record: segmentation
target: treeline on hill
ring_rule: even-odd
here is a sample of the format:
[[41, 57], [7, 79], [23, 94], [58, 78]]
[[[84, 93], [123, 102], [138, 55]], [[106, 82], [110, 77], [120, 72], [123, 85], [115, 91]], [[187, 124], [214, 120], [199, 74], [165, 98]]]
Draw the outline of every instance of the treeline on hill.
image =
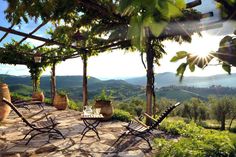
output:
[[[227, 95], [235, 95], [236, 91], [236, 88], [232, 88], [219, 86], [213, 86], [206, 88], [200, 88], [184, 86], [167, 86], [169, 87], [164, 87], [156, 89], [156, 93], [157, 99], [163, 97], [170, 99], [173, 99], [177, 101], [184, 101], [194, 97], [200, 98], [202, 100], [207, 100], [210, 95], [222, 96]], [[145, 99], [145, 88], [136, 85], [132, 85], [124, 81], [120, 80], [109, 80], [107, 81], [96, 81], [91, 82], [88, 86], [88, 95], [90, 100], [92, 100], [98, 95], [100, 95], [101, 91], [104, 89], [110, 92], [112, 92], [113, 100], [120, 101], [125, 101], [130, 99], [134, 97], [142, 99]], [[82, 86], [68, 86], [58, 86], [58, 91], [64, 90], [63, 91], [68, 94], [69, 98], [78, 101], [82, 101]], [[19, 84], [9, 84], [10, 90], [21, 95], [28, 96], [32, 95], [32, 87], [27, 85]], [[49, 86], [42, 85], [41, 88], [49, 99], [50, 96], [50, 91]]]
[[[220, 87], [201, 88], [185, 87], [164, 87], [158, 90], [164, 91], [167, 94], [174, 96], [174, 93], [179, 96], [177, 90], [184, 90], [189, 91], [184, 93], [191, 94], [185, 100], [179, 101], [183, 104], [173, 111], [170, 116], [176, 116], [181, 117], [188, 122], [193, 121], [207, 128], [220, 129], [222, 130], [229, 129], [232, 131], [236, 132], [236, 123], [233, 123], [236, 118], [236, 97], [233, 96], [231, 92], [235, 90], [230, 88]], [[113, 104], [119, 118], [126, 121], [130, 119], [131, 115], [136, 116], [140, 116], [142, 112], [145, 112], [145, 105], [146, 103], [144, 98], [132, 96], [122, 100], [117, 100], [113, 99]], [[156, 117], [164, 111], [170, 105], [175, 103], [180, 100], [175, 99], [171, 99], [164, 97], [157, 96], [157, 107], [156, 109], [157, 113], [155, 113]], [[70, 99], [70, 108], [80, 110], [82, 109], [82, 105], [81, 101], [73, 101], [73, 99]], [[200, 91], [205, 91], [204, 94], [209, 95], [206, 99], [196, 94], [196, 93]], [[210, 93], [214, 93], [215, 89], [218, 91], [218, 95], [210, 95]], [[94, 104], [93, 99], [89, 100], [89, 104]], [[192, 91], [197, 92], [193, 95]], [[126, 91], [126, 95], [130, 93]], [[20, 88], [21, 92], [24, 89]], [[176, 92], [171, 93], [171, 91], [175, 91]], [[18, 95], [16, 92], [14, 95]], [[125, 92], [125, 90], [121, 92]]]
[[[209, 96], [208, 99], [204, 101], [199, 98], [193, 97], [190, 99], [182, 102], [182, 105], [172, 112], [170, 116], [175, 116], [182, 117], [186, 122], [193, 121], [198, 124], [206, 128], [219, 129], [223, 130], [228, 129], [236, 133], [236, 123], [233, 122], [236, 118], [236, 97], [230, 96], [225, 96], [221, 97], [215, 96]], [[126, 111], [135, 116], [140, 116], [142, 112], [145, 112], [145, 100], [134, 98], [126, 102], [115, 102], [115, 108], [120, 109]], [[160, 115], [166, 108], [172, 104], [176, 103], [176, 100], [173, 100], [165, 98], [159, 98], [157, 102], [157, 111], [156, 116]], [[216, 121], [216, 124], [212, 123]]]

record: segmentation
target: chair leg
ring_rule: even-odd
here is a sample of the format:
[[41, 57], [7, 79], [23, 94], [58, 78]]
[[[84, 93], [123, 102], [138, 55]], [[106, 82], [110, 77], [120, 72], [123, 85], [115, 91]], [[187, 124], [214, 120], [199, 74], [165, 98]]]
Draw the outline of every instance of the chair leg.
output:
[[29, 138], [29, 139], [26, 143], [25, 145], [29, 145], [27, 144], [35, 137], [41, 134], [44, 134], [40, 132], [36, 134], [35, 134]]
[[152, 150], [152, 147], [149, 140], [143, 136], [141, 135], [137, 135], [137, 137], [139, 137], [146, 141], [148, 144], [151, 150]]
[[53, 130], [58, 134], [64, 139], [65, 139], [64, 135], [58, 130], [54, 128]]
[[35, 131], [33, 129], [31, 130], [25, 135], [23, 139], [24, 139], [33, 131]]
[[112, 147], [117, 143], [118, 143], [121, 138], [128, 135], [129, 133], [129, 131], [124, 131], [126, 132], [122, 133], [119, 137], [111, 146]]

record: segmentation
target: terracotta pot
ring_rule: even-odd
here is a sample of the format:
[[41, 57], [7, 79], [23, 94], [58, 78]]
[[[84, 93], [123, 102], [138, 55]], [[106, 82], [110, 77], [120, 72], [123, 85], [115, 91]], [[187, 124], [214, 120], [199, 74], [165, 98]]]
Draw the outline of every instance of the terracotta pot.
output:
[[11, 110], [10, 106], [9, 106], [6, 104], [2, 102], [2, 98], [4, 97], [5, 98], [9, 101], [11, 102], [10, 92], [8, 88], [8, 85], [6, 84], [1, 83], [0, 86], [0, 121], [1, 121], [5, 120], [8, 116]]
[[42, 92], [33, 92], [32, 97], [32, 99], [39, 101], [44, 102], [45, 96], [44, 98], [44, 93]]
[[112, 117], [113, 113], [113, 108], [112, 103], [111, 101], [97, 100], [96, 99], [94, 107], [97, 108], [101, 108], [101, 109], [100, 113], [104, 116], [104, 120], [108, 120]]
[[56, 94], [54, 98], [53, 103], [54, 107], [58, 109], [59, 110], [65, 110], [67, 107], [69, 103], [69, 101], [67, 95], [64, 95]]

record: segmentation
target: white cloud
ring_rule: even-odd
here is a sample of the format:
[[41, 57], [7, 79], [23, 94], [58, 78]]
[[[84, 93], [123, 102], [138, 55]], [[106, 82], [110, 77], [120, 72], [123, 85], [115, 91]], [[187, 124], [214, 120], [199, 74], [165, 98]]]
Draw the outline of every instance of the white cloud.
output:
[[23, 65], [12, 65], [0, 64], [0, 74], [17, 75], [15, 76], [22, 75], [29, 75], [29, 74], [28, 70], [29, 71], [27, 67]]
[[[109, 52], [101, 53], [100, 55], [91, 57], [88, 60], [88, 75], [104, 79], [111, 78], [124, 78], [138, 76], [145, 76], [146, 72], [142, 64], [140, 54], [139, 52], [129, 52], [125, 53], [125, 51], [121, 50], [117, 50], [110, 53]], [[192, 43], [182, 43], [181, 45], [175, 42], [171, 41], [166, 41], [162, 43], [164, 43], [167, 54], [160, 60], [161, 66], [155, 65], [155, 73], [170, 72], [176, 72], [177, 67], [186, 60], [182, 60], [176, 63], [170, 62], [171, 58], [175, 55], [175, 53], [182, 50], [193, 53], [208, 53], [212, 51], [216, 51], [218, 48], [219, 42], [222, 38], [222, 36], [214, 36], [210, 35], [205, 32], [202, 32], [202, 38], [196, 34], [192, 37]], [[56, 70], [57, 75], [83, 75], [83, 65], [81, 59], [77, 58], [78, 59], [71, 59], [61, 63], [61, 64], [57, 65]], [[203, 70], [199, 68], [195, 68], [195, 72], [191, 72], [187, 68], [185, 75], [188, 76], [208, 76], [210, 75], [226, 73], [220, 66], [208, 66]], [[50, 75], [50, 69], [48, 69], [44, 74]], [[236, 72], [235, 68], [232, 68], [232, 72]], [[216, 63], [215, 61], [211, 63]]]
[[39, 46], [43, 44], [44, 42], [37, 40], [33, 40], [35, 39], [28, 38], [28, 40], [27, 38], [25, 42], [29, 42], [31, 44], [35, 46]]
[[[120, 50], [116, 50], [111, 53], [107, 52], [101, 54], [97, 56], [90, 57], [88, 60], [88, 75], [105, 79], [108, 78], [124, 78], [136, 76], [140, 76], [145, 75], [145, 71], [143, 65], [142, 65], [139, 53], [124, 53], [124, 51]], [[61, 63], [56, 66], [56, 74], [59, 75], [82, 75], [83, 73], [83, 67], [82, 60], [79, 58], [75, 59], [71, 59]], [[43, 74], [50, 74], [50, 69], [46, 69], [48, 70]]]

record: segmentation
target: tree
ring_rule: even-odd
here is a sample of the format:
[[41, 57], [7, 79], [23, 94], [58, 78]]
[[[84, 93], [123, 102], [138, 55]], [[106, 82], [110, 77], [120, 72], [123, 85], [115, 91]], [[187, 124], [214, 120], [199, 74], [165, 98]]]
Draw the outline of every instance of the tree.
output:
[[[156, 109], [158, 114], [163, 113], [166, 109], [168, 107], [171, 105], [177, 103], [173, 100], [171, 100], [164, 97], [160, 97], [162, 98], [158, 99], [157, 103], [158, 105], [158, 109]], [[156, 116], [155, 114], [154, 116]]]
[[[193, 29], [188, 31], [183, 31], [182, 29], [184, 25], [178, 22], [193, 20], [199, 21], [201, 15], [196, 11], [185, 8], [190, 8], [196, 5], [198, 1], [191, 3], [191, 5], [185, 3], [184, 0], [179, 0], [175, 1], [169, 0], [158, 1], [154, 0], [135, 0], [131, 1], [127, 0], [119, 0], [115, 1], [107, 0], [99, 0], [95, 1], [91, 0], [83, 0], [66, 2], [62, 0], [42, 1], [37, 0], [32, 4], [30, 4], [31, 7], [24, 7], [29, 6], [29, 1], [13, 1], [9, 0], [9, 6], [6, 11], [7, 19], [15, 24], [19, 24], [22, 19], [27, 22], [29, 18], [48, 20], [55, 22], [59, 25], [53, 32], [53, 39], [61, 41], [65, 41], [65, 45], [70, 45], [73, 41], [73, 34], [78, 31], [90, 37], [85, 40], [90, 43], [89, 45], [81, 46], [85, 51], [82, 53], [102, 52], [111, 49], [118, 49], [123, 48], [137, 50], [141, 53], [141, 57], [145, 52], [147, 65], [146, 66], [147, 74], [146, 97], [146, 112], [151, 115], [153, 108], [155, 109], [154, 77], [153, 64], [155, 61], [158, 65], [160, 59], [165, 52], [161, 43], [163, 40], [168, 39], [174, 40], [182, 42], [184, 40], [191, 41], [191, 34], [197, 30]], [[64, 33], [56, 33], [60, 30], [64, 30]], [[147, 124], [150, 124], [150, 119], [147, 119]], [[63, 24], [58, 23], [63, 19]], [[167, 25], [171, 22], [172, 25]]]
[[229, 118], [232, 113], [231, 112], [234, 106], [234, 102], [233, 102], [231, 97], [225, 96], [221, 98], [212, 97], [210, 100], [210, 101], [212, 105], [212, 111], [213, 115], [216, 119], [216, 120], [220, 122], [221, 127], [220, 128], [221, 130], [225, 130], [225, 123], [227, 118]]
[[236, 118], [236, 98], [234, 97], [232, 98], [233, 106], [232, 105], [230, 113], [231, 119], [229, 125], [229, 130], [230, 130], [233, 122]]
[[[162, 56], [162, 55], [166, 53], [161, 42], [169, 37], [175, 38], [178, 42], [179, 35], [165, 36], [161, 36], [167, 27], [169, 22], [174, 19], [175, 20], [180, 17], [184, 17], [183, 11], [186, 7], [186, 3], [182, 0], [173, 2], [174, 1], [159, 1], [151, 0], [145, 1], [139, 0], [135, 0], [131, 2], [128, 0], [121, 0], [119, 7], [121, 15], [129, 17], [129, 25], [127, 33], [128, 37], [131, 41], [132, 46], [141, 52], [141, 56], [143, 56], [143, 53], [146, 53], [146, 63], [145, 67], [147, 72], [146, 97], [146, 111], [149, 115], [153, 115], [153, 108], [156, 109], [155, 105], [154, 79], [154, 75], [153, 64], [155, 60], [157, 64], [159, 64], [159, 60]], [[147, 118], [146, 123], [150, 126], [151, 120]], [[189, 35], [186, 36], [189, 37]]]
[[192, 98], [187, 102], [185, 102], [182, 110], [182, 116], [185, 117], [186, 117], [192, 120], [193, 118], [194, 122], [200, 121], [199, 122], [202, 120], [206, 120], [209, 117], [208, 112], [208, 108], [205, 106], [203, 101], [198, 98]]

